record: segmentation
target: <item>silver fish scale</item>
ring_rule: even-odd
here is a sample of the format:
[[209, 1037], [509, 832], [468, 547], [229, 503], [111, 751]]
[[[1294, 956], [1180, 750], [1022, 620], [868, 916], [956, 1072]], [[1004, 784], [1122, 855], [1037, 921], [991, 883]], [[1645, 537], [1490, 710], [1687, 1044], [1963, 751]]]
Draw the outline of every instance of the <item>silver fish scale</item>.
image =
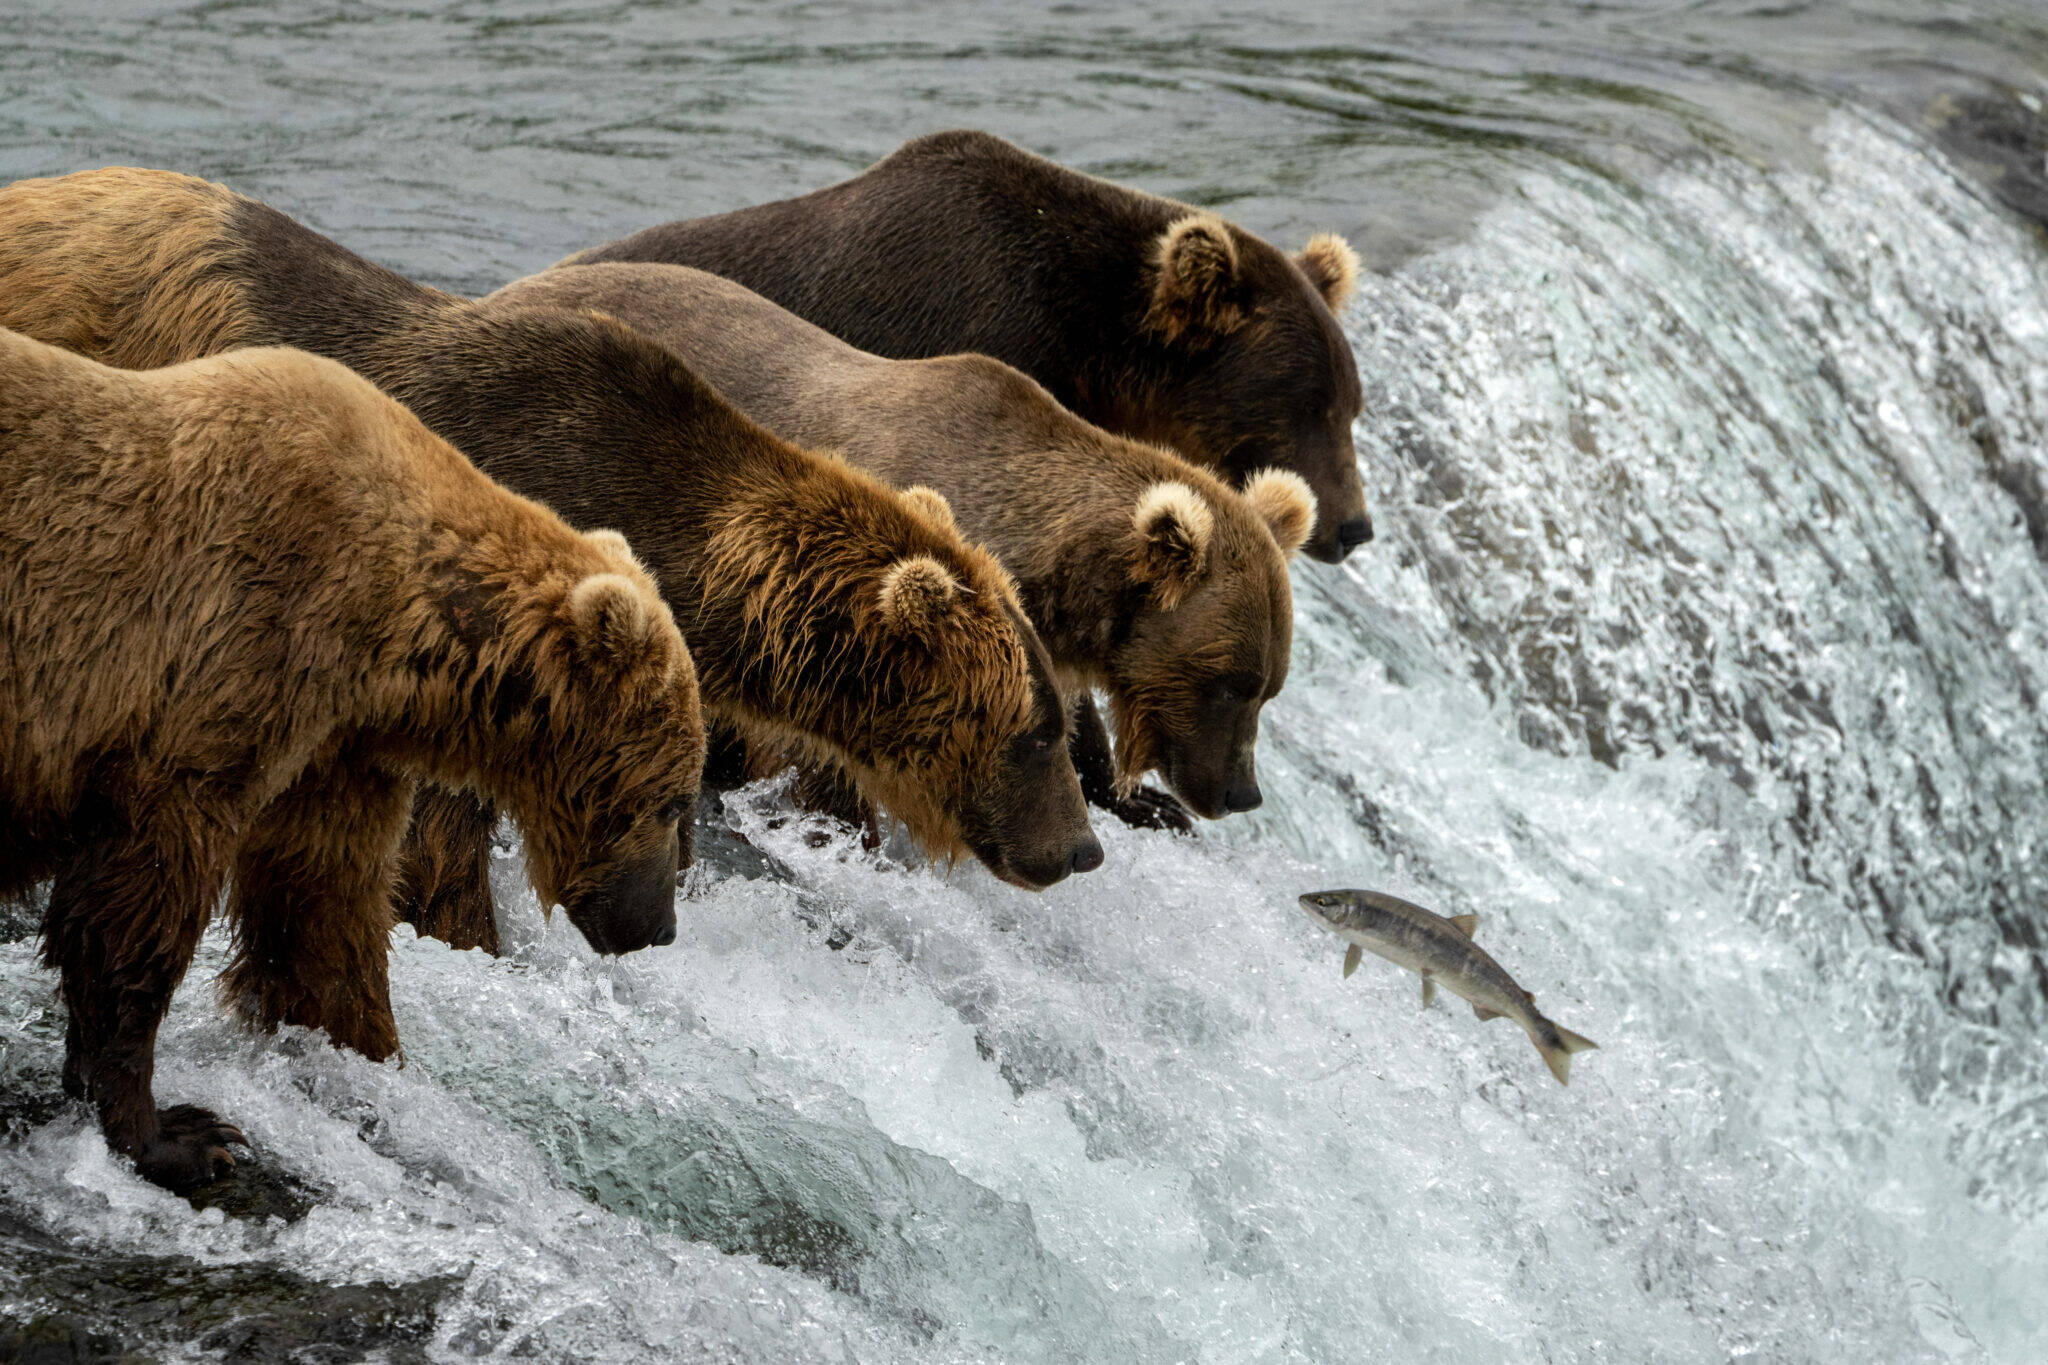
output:
[[[1525, 1010], [1534, 1015], [1526, 996], [1510, 974], [1447, 918], [1383, 892], [1351, 891], [1343, 906], [1323, 911], [1334, 928], [1371, 938], [1368, 950], [1416, 973], [1433, 975], [1448, 990], [1454, 980], [1472, 984], [1475, 994], [1496, 993], [1513, 1015]], [[1463, 991], [1452, 991], [1467, 999]]]

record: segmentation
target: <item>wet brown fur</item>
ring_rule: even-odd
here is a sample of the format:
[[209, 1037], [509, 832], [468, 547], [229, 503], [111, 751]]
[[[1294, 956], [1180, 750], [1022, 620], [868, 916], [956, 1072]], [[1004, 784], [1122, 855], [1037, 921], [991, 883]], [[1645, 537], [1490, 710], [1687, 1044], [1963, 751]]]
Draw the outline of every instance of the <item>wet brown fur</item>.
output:
[[[1067, 770], [1025, 771], [1012, 761], [1018, 743], [1061, 716], [1058, 692], [1032, 681], [1044, 648], [1015, 609], [1015, 588], [995, 560], [835, 456], [800, 449], [754, 425], [667, 351], [615, 320], [592, 312], [471, 301], [418, 285], [358, 257], [267, 206], [207, 182], [161, 172], [111, 169], [0, 189], [0, 325], [17, 320], [117, 350], [146, 334], [153, 354], [285, 343], [339, 359], [395, 395], [495, 479], [550, 506], [573, 524], [621, 529], [660, 583], [695, 657], [707, 714], [781, 752], [841, 765], [935, 855], [970, 850], [1004, 876], [1032, 882], [1088, 835], [1077, 779]], [[936, 558], [962, 587], [950, 610], [913, 630], [881, 610], [880, 582], [893, 564], [917, 554]], [[26, 300], [14, 281], [59, 275], [68, 261], [105, 274], [68, 285], [62, 299], [82, 316], [57, 318], [48, 302]], [[160, 275], [148, 288], [130, 256], [147, 256]], [[148, 255], [148, 243], [177, 240], [182, 256]], [[133, 313], [144, 298], [158, 311], [147, 319]]]
[[986, 133], [953, 130], [916, 138], [851, 180], [787, 200], [656, 226], [570, 256], [563, 265], [633, 260], [697, 267], [736, 281], [864, 351], [900, 360], [972, 352], [993, 356], [1028, 374], [1082, 418], [1127, 437], [1168, 444], [1238, 487], [1264, 467], [1289, 469], [1306, 479], [1321, 508], [1307, 553], [1334, 562], [1371, 531], [1350, 431], [1363, 400], [1352, 350], [1334, 316], [1358, 277], [1355, 255], [1336, 237], [1322, 233], [1296, 258], [1209, 212], [1070, 170]]
[[[416, 778], [475, 788], [505, 802], [526, 833], [531, 875], [544, 902], [603, 909], [623, 877], [666, 857], [672, 886], [677, 832], [660, 808], [696, 794], [704, 737], [691, 661], [652, 581], [612, 537], [579, 535], [546, 509], [497, 487], [396, 403], [338, 364], [293, 350], [255, 349], [151, 372], [125, 372], [0, 329], [0, 598], [0, 897], [18, 898], [50, 879], [43, 947], [71, 1013], [65, 1087], [97, 1103], [109, 1142], [156, 1181], [181, 1189], [216, 1173], [235, 1130], [200, 1109], [157, 1109], [151, 1087], [154, 1030], [224, 887], [237, 945], [223, 988], [252, 1023], [312, 1026], [375, 1059], [398, 1047], [385, 978], [392, 868]], [[596, 641], [574, 617], [578, 600], [627, 633]]]
[[[1163, 767], [1181, 795], [1205, 814], [1220, 815], [1222, 794], [1234, 781], [1249, 782], [1258, 706], [1278, 692], [1287, 675], [1293, 615], [1286, 557], [1299, 546], [1314, 515], [1313, 502], [1292, 475], [1266, 475], [1241, 494], [1167, 450], [1109, 434], [1066, 411], [1040, 385], [1005, 364], [979, 355], [893, 362], [862, 352], [728, 280], [679, 266], [616, 263], [552, 269], [491, 294], [490, 303], [604, 309], [669, 347], [747, 413], [790, 441], [831, 447], [900, 488], [932, 518], [954, 523], [995, 552], [1017, 580], [1024, 604], [1068, 684], [1106, 689], [1118, 721], [1117, 777], [1127, 793], [1145, 772]], [[1175, 513], [1194, 539], [1184, 560], [1148, 544], [1138, 525], [1148, 503]], [[1248, 683], [1246, 696], [1219, 701], [1225, 681]]]

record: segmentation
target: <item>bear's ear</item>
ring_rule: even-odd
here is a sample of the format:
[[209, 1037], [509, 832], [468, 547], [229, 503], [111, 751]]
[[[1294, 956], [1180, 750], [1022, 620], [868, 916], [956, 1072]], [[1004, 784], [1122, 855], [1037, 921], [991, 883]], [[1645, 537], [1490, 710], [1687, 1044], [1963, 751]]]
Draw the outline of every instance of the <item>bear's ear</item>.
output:
[[957, 532], [958, 528], [949, 502], [944, 496], [928, 486], [916, 485], [903, 490], [900, 496], [916, 513], [944, 530]]
[[1213, 514], [1207, 503], [1189, 486], [1177, 481], [1163, 481], [1150, 485], [1139, 498], [1132, 516], [1138, 543], [1136, 576], [1152, 585], [1160, 605], [1167, 610], [1175, 609], [1205, 571], [1213, 532]]
[[668, 662], [660, 611], [630, 579], [615, 573], [600, 573], [585, 577], [569, 591], [566, 606], [576, 652], [586, 667], [624, 675], [649, 666], [665, 673]]
[[1333, 233], [1320, 233], [1311, 237], [1295, 262], [1319, 292], [1332, 312], [1338, 312], [1354, 291], [1361, 270], [1358, 255], [1343, 237]]
[[1291, 471], [1269, 468], [1256, 472], [1244, 485], [1244, 495], [1272, 534], [1284, 557], [1292, 557], [1306, 540], [1313, 529], [1317, 515], [1317, 502], [1306, 481]]
[[638, 562], [626, 537], [621, 533], [614, 530], [601, 528], [584, 533], [587, 539], [593, 542], [603, 551], [623, 556]]
[[882, 622], [891, 633], [908, 638], [929, 638], [937, 631], [955, 609], [964, 591], [955, 576], [931, 555], [915, 554], [894, 562], [884, 574], [877, 598]]
[[1238, 298], [1240, 287], [1238, 250], [1227, 223], [1213, 214], [1197, 213], [1178, 219], [1163, 231], [1154, 246], [1152, 295], [1146, 322], [1169, 342], [1187, 334], [1199, 337], [1231, 332], [1245, 320]]

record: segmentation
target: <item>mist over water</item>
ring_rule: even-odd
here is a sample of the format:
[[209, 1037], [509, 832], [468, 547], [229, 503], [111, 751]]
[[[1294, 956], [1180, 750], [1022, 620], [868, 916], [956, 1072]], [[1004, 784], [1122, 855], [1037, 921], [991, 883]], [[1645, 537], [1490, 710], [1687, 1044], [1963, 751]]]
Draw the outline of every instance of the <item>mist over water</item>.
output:
[[[163, 1031], [159, 1094], [219, 1108], [250, 1133], [272, 1192], [250, 1212], [194, 1208], [135, 1179], [57, 1092], [64, 1022], [21, 916], [0, 923], [0, 1326], [66, 1315], [118, 1340], [220, 1356], [251, 1340], [334, 1339], [320, 1313], [366, 1320], [351, 1349], [396, 1359], [1409, 1361], [2042, 1360], [2048, 1350], [2048, 906], [2041, 833], [2048, 808], [2048, 250], [2031, 213], [2048, 204], [2048, 24], [2030, 7], [1873, 5], [1341, 6], [1193, 19], [1177, 8], [460, 7], [450, 10], [27, 7], [0, 58], [0, 179], [134, 161], [225, 179], [415, 278], [476, 293], [644, 223], [793, 193], [847, 175], [917, 131], [982, 125], [1084, 168], [1217, 206], [1290, 248], [1322, 226], [1347, 231], [1375, 267], [1346, 314], [1368, 400], [1357, 435], [1380, 537], [1343, 568], [1298, 567], [1296, 662], [1261, 737], [1264, 808], [1182, 840], [1101, 825], [1106, 867], [1031, 897], [978, 871], [910, 868], [782, 811], [773, 787], [730, 797], [723, 819], [770, 856], [766, 876], [723, 859], [694, 873], [674, 947], [603, 962], [538, 912], [510, 853], [497, 866], [511, 957], [498, 963], [398, 933], [392, 980], [407, 1063], [378, 1068], [306, 1034], [250, 1039], [222, 1019], [209, 984], [225, 945], [211, 936]], [[1340, 945], [1294, 907], [1301, 890], [1370, 884], [1461, 914], [1553, 1018], [1601, 1043], [1558, 1088], [1527, 1041], [1374, 960], [1343, 981]], [[138, 1309], [133, 1283], [174, 1286], [175, 1312]]]

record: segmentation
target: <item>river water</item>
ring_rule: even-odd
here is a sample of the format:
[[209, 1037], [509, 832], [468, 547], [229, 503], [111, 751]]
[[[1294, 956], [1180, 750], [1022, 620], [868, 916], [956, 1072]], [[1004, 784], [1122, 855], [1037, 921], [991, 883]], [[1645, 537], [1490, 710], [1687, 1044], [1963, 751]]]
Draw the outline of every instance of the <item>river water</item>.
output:
[[[0, 49], [0, 178], [133, 161], [225, 179], [418, 279], [477, 293], [632, 227], [826, 184], [922, 130], [981, 125], [1084, 168], [1216, 207], [1290, 246], [1323, 226], [1348, 232], [1373, 269], [1346, 315], [1368, 396], [1357, 438], [1381, 536], [1343, 569], [1297, 568], [1297, 660], [1261, 742], [1266, 808], [1184, 840], [1105, 827], [1108, 866], [1039, 896], [879, 858], [780, 815], [772, 790], [731, 798], [722, 818], [772, 856], [769, 872], [721, 857], [694, 874], [676, 946], [605, 963], [519, 892], [515, 854], [499, 859], [513, 957], [496, 963], [400, 935], [392, 979], [407, 1064], [378, 1068], [302, 1034], [253, 1040], [223, 1021], [207, 983], [223, 950], [210, 938], [161, 1041], [160, 1093], [221, 1108], [252, 1135], [261, 1168], [204, 1211], [140, 1183], [55, 1096], [63, 1026], [19, 915], [0, 928], [0, 1328], [98, 1348], [266, 1359], [323, 1340], [332, 1359], [1341, 1361], [2048, 1360], [2048, 245], [2048, 15], [2025, 5], [1307, 3], [1287, 17], [1168, 6], [305, 5], [81, 6], [14, 2]], [[1601, 1042], [1560, 1090], [1519, 1032], [1419, 1000], [1414, 980], [1375, 960], [1345, 982], [1340, 947], [1292, 906], [1305, 888], [1378, 885], [1460, 914], [1556, 1018]]]

